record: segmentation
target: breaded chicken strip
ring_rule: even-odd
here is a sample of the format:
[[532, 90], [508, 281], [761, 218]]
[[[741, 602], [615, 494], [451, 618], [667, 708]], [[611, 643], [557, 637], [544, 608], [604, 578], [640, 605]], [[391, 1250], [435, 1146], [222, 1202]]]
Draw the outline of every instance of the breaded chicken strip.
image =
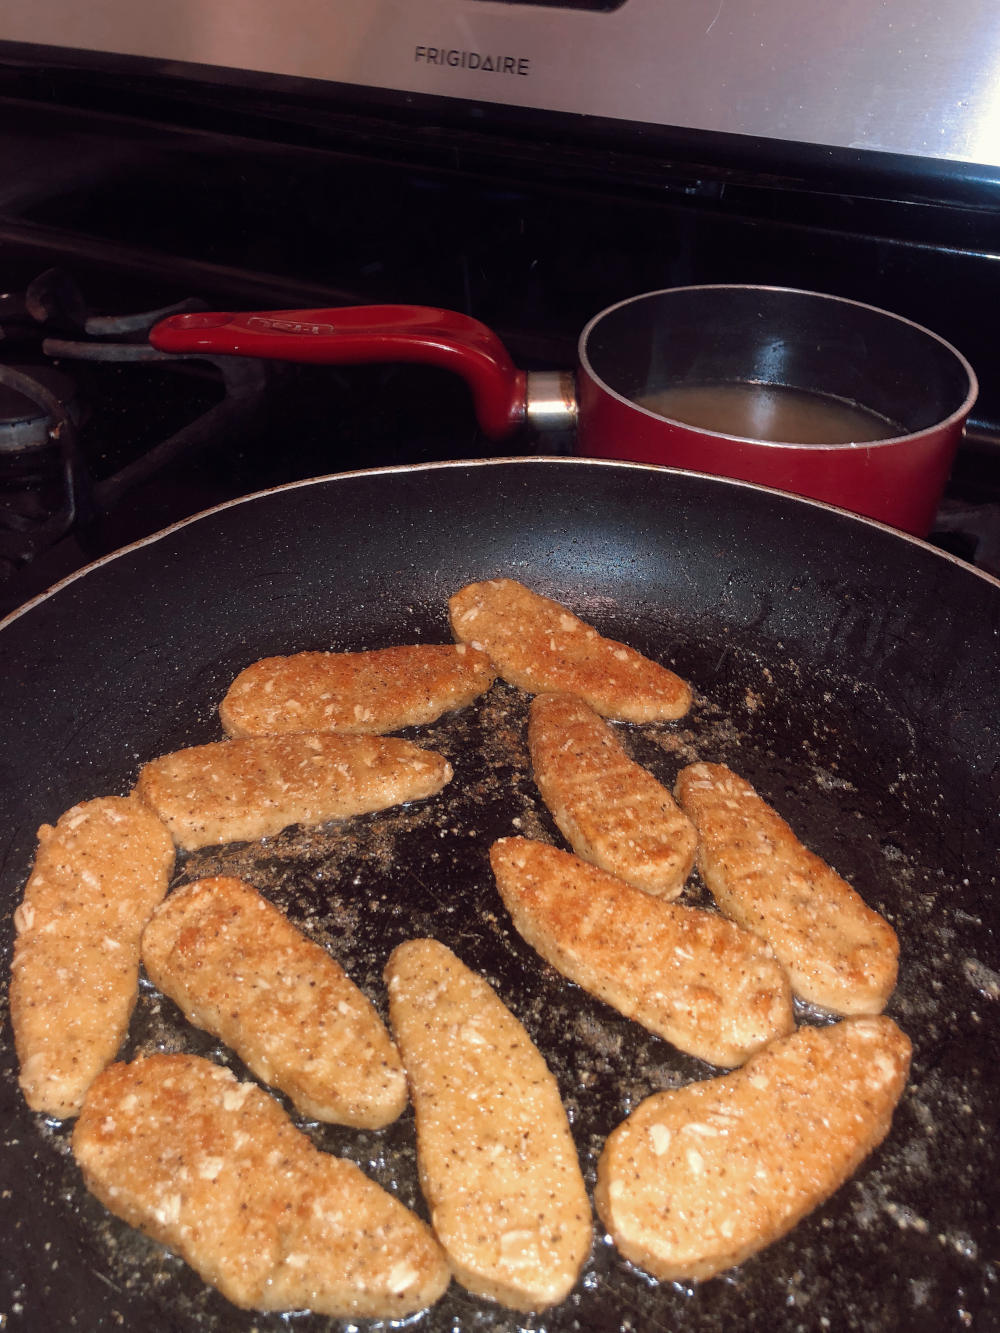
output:
[[678, 676], [629, 647], [601, 635], [562, 606], [507, 578], [467, 585], [448, 600], [454, 637], [486, 652], [501, 676], [508, 682], [528, 692], [567, 692], [580, 696], [601, 716], [636, 722], [676, 719], [686, 713], [691, 703], [691, 688]]
[[293, 824], [315, 825], [434, 795], [452, 778], [452, 768], [442, 756], [397, 738], [309, 734], [278, 737], [255, 737], [205, 744], [165, 755], [142, 766], [134, 792], [164, 820], [178, 845], [187, 850], [232, 841], [253, 840], [272, 835]]
[[898, 941], [892, 928], [836, 871], [802, 845], [785, 821], [759, 797], [751, 786], [723, 765], [698, 763], [681, 770], [676, 786], [677, 798], [699, 832], [698, 868], [723, 913], [768, 941], [789, 973], [795, 995], [840, 1015], [880, 1013], [895, 987], [898, 964]]
[[277, 1102], [253, 1083], [239, 1083], [230, 1071], [194, 1055], [158, 1054], [131, 1063], [111, 1065], [92, 1086], [74, 1132], [72, 1146], [87, 1186], [109, 1210], [173, 1250], [237, 1306], [265, 1311], [306, 1309], [338, 1318], [399, 1318], [429, 1306], [443, 1294], [450, 1276], [442, 1251], [425, 1224], [351, 1162], [320, 1151], [291, 1122]]
[[573, 1286], [589, 1253], [592, 1234], [591, 1210], [557, 1083], [525, 1030], [487, 983], [439, 942], [430, 939], [407, 941], [393, 952], [386, 969], [391, 1024], [407, 1070], [416, 1115], [418, 1167], [434, 1228], [448, 1255], [456, 1279], [469, 1290], [521, 1311], [539, 1310], [562, 1301]]
[[609, 1136], [599, 1161], [595, 1201], [599, 1214], [623, 1256], [654, 1276], [669, 1282], [710, 1278], [773, 1243], [842, 1185], [885, 1137], [908, 1076], [911, 1043], [886, 1016], [848, 1019], [828, 1028], [805, 1027], [766, 1048], [735, 1073], [650, 1096]]
[[768, 1042], [791, 1031], [794, 1025], [791, 994], [787, 977], [766, 944], [715, 913], [662, 901], [550, 845], [522, 838], [504, 838], [493, 844], [490, 857], [500, 894], [519, 933], [541, 956], [574, 982], [683, 1051], [718, 1066], [736, 1066]]
[[446, 712], [466, 707], [492, 684], [496, 673], [486, 655], [466, 645], [427, 645], [420, 643], [364, 652], [308, 652], [262, 659], [245, 668], [234, 680], [220, 706], [220, 720], [230, 737], [284, 733], [325, 732], [379, 734], [433, 721]]
[[174, 843], [156, 815], [134, 800], [108, 796], [79, 804], [63, 814], [54, 827], [46, 824], [39, 829], [39, 847], [23, 899], [14, 914], [16, 935], [9, 999], [22, 1090], [29, 1107], [57, 1118], [75, 1116], [92, 1081], [116, 1054], [126, 1032], [138, 994], [140, 935], [155, 906], [164, 898], [174, 863]]
[[555, 822], [577, 855], [655, 896], [671, 899], [680, 893], [693, 865], [697, 838], [694, 827], [677, 805], [669, 791], [629, 756], [610, 727], [585, 703], [571, 694], [538, 694], [532, 702], [528, 734], [535, 783]]
[[406, 1079], [399, 1056], [373, 1005], [325, 950], [310, 940], [257, 891], [237, 878], [220, 876], [189, 884], [171, 894], [154, 914], [142, 937], [142, 961], [153, 983], [180, 1006], [189, 1020], [227, 1043], [259, 1078], [286, 1093], [299, 1110], [315, 1119], [370, 1128], [382, 1127], [397, 1118], [407, 1103]]

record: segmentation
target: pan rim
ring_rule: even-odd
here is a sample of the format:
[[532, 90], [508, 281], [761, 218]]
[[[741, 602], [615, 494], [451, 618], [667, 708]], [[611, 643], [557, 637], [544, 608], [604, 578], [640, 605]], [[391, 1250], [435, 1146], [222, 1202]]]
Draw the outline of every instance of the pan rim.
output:
[[458, 468], [512, 467], [526, 464], [569, 466], [575, 468], [638, 471], [696, 478], [727, 489], [736, 488], [778, 496], [794, 504], [830, 512], [854, 523], [886, 533], [954, 565], [961, 571], [977, 577], [1000, 590], [1000, 579], [920, 538], [873, 518], [857, 514], [830, 503], [758, 483], [665, 465], [614, 459], [589, 458], [561, 455], [538, 454], [466, 459], [460, 458], [341, 471], [309, 477], [244, 494], [197, 512], [110, 552], [68, 574], [0, 619], [0, 632], [81, 578], [124, 556], [153, 544], [196, 522], [258, 499], [311, 486], [361, 477], [389, 476]]
[[[807, 590], [815, 581], [828, 600], [831, 589], [836, 596], [841, 585], [838, 571], [829, 569], [829, 556], [837, 546], [845, 548], [852, 539], [871, 549], [880, 586], [889, 594], [887, 599], [891, 604], [892, 588], [900, 580], [905, 590], [907, 571], [923, 571], [929, 583], [944, 584], [951, 572], [946, 565], [935, 568], [935, 561], [926, 565], [919, 553], [888, 543], [879, 534], [841, 525], [836, 519], [823, 519], [812, 511], [791, 508], [781, 501], [742, 491], [707, 489], [700, 474], [693, 477], [654, 477], [647, 470], [623, 472], [614, 464], [612, 472], [580, 472], [578, 467], [553, 470], [550, 466], [507, 468], [490, 472], [456, 467], [372, 469], [339, 487], [304, 488], [312, 478], [298, 486], [274, 488], [275, 492], [289, 489], [289, 495], [262, 493], [261, 502], [251, 509], [236, 508], [234, 503], [221, 506], [208, 522], [187, 532], [187, 522], [177, 525], [172, 538], [159, 542], [147, 541], [127, 559], [100, 570], [93, 578], [82, 584], [75, 583], [55, 601], [45, 601], [35, 614], [20, 621], [6, 637], [17, 650], [21, 639], [38, 640], [41, 656], [54, 652], [64, 653], [59, 634], [46, 633], [52, 620], [68, 627], [71, 635], [78, 633], [74, 626], [79, 625], [88, 641], [88, 661], [102, 663], [99, 669], [110, 684], [109, 700], [114, 704], [120, 696], [114, 683], [123, 674], [117, 663], [135, 661], [134, 684], [128, 695], [150, 705], [143, 709], [141, 724], [127, 729], [130, 745], [124, 748], [107, 728], [93, 728], [80, 726], [82, 709], [72, 708], [71, 728], [81, 735], [81, 742], [74, 753], [82, 753], [89, 763], [85, 770], [78, 764], [66, 769], [65, 790], [77, 785], [77, 776], [83, 772], [89, 782], [93, 772], [101, 786], [106, 788], [106, 766], [96, 771], [88, 759], [92, 749], [86, 740], [86, 730], [93, 729], [102, 737], [97, 748], [102, 766], [107, 760], [130, 770], [138, 756], [157, 753], [164, 736], [163, 726], [172, 727], [170, 716], [175, 711], [187, 725], [203, 699], [211, 703], [216, 696], [214, 681], [228, 670], [228, 658], [215, 673], [215, 645], [220, 645], [225, 653], [243, 657], [250, 640], [240, 640], [227, 629], [219, 638], [210, 624], [209, 656], [200, 649], [183, 657], [181, 675], [169, 670], [157, 674], [150, 682], [149, 659], [143, 655], [151, 629], [155, 636], [164, 620], [162, 603], [154, 596], [142, 601], [142, 616], [137, 630], [127, 628], [135, 620], [126, 617], [125, 643], [115, 646], [115, 618], [107, 596], [122, 580], [126, 585], [126, 600], [120, 604], [127, 607], [133, 595], [160, 584], [160, 579], [171, 591], [167, 610], [190, 609], [195, 619], [206, 620], [198, 613], [219, 600], [231, 606], [239, 606], [240, 598], [218, 598], [217, 561], [205, 559], [202, 543], [214, 554], [227, 556], [238, 579], [245, 574], [242, 563], [246, 539], [260, 520], [277, 519], [256, 568], [264, 577], [251, 579], [238, 585], [241, 591], [248, 591], [258, 609], [250, 614], [270, 616], [277, 631], [284, 634], [292, 604], [284, 599], [282, 581], [287, 573], [293, 583], [304, 582], [305, 599], [312, 606], [320, 606], [320, 617], [328, 614], [316, 592], [338, 584], [343, 553], [354, 549], [352, 535], [374, 541], [379, 534], [371, 532], [372, 507], [384, 496], [391, 537], [398, 522], [403, 532], [414, 537], [412, 542], [394, 544], [385, 574], [380, 571], [378, 582], [365, 605], [385, 612], [385, 620], [380, 620], [378, 633], [394, 631], [399, 624], [415, 628], [418, 637], [429, 637], [428, 628], [439, 628], [444, 621], [443, 591], [452, 584], [450, 576], [458, 567], [471, 576], [500, 573], [499, 567], [488, 559], [492, 553], [502, 556], [514, 548], [525, 569], [541, 568], [546, 577], [561, 579], [568, 551], [571, 568], [579, 571], [582, 593], [595, 596], [594, 606], [603, 605], [604, 590], [613, 592], [605, 564], [599, 569], [594, 555], [606, 529], [609, 508], [620, 514], [620, 537], [616, 548], [624, 558], [616, 558], [611, 568], [624, 572], [623, 587], [629, 594], [608, 604], [608, 611], [626, 618], [645, 634], [667, 625], [669, 617], [677, 617], [677, 626], [688, 625], [679, 605], [671, 610], [672, 603], [662, 593], [671, 586], [682, 588], [681, 582], [673, 577], [674, 570], [685, 573], [685, 548], [692, 550], [695, 538], [702, 538], [705, 547], [699, 556], [698, 569], [721, 570], [720, 587], [733, 569], [739, 575], [747, 556], [758, 546], [767, 569], [772, 569], [771, 561], [784, 559], [779, 550], [784, 541], [790, 542], [795, 561], [793, 576], [799, 573], [799, 556], [804, 553], [821, 558], [808, 568], [818, 570], [818, 580], [804, 579]], [[471, 551], [462, 551], [446, 560], [448, 579], [444, 578], [433, 562], [442, 515], [460, 514], [460, 530], [472, 533], [475, 543]], [[357, 623], [358, 590], [370, 595], [365, 581], [372, 563], [361, 554], [352, 563], [358, 572], [348, 581], [349, 593], [336, 595], [339, 611], [352, 633]], [[719, 654], [727, 649], [729, 637], [720, 625], [718, 632], [699, 617], [693, 623], [693, 634], [681, 629], [684, 638], [696, 642], [698, 629], [707, 628], [713, 645], [705, 661], [712, 665], [721, 659]], [[861, 1210], [886, 1197], [892, 1203], [904, 1192], [888, 1193], [888, 1184], [897, 1178], [890, 1172], [877, 1178], [887, 1182], [886, 1192], [879, 1194], [877, 1183], [859, 1197], [855, 1216], [860, 1222]], [[47, 703], [53, 698], [47, 682], [29, 683], [38, 680], [38, 673], [29, 669], [17, 672], [25, 681], [28, 694]], [[52, 785], [44, 776], [31, 790], [41, 793], [55, 813], [83, 794], [77, 790], [55, 804]], [[193, 646], [184, 621], [168, 614], [165, 620], [170, 632], [170, 645]], [[680, 600], [695, 603], [697, 607], [717, 605], [717, 599], [704, 597], [704, 585], [694, 578], [687, 586], [691, 591]], [[755, 622], [742, 615], [734, 617], [724, 611], [721, 621], [733, 628], [737, 623], [749, 627], [748, 643], [752, 651], [759, 640]], [[51, 1283], [44, 1253], [40, 1254], [26, 1227], [23, 1234], [41, 1277]], [[987, 621], [993, 622], [1000, 606], [993, 594], [976, 594], [977, 584], [965, 589], [972, 601], [989, 602]], [[27, 784], [15, 791], [18, 813], [22, 807], [34, 818], [36, 806]], [[541, 541], [528, 547], [512, 545], [511, 533], [515, 539], [529, 527], [534, 532], [541, 520]], [[336, 533], [337, 514], [346, 501], [352, 513], [343, 540]], [[775, 659], [787, 672], [799, 671], [798, 651], [791, 648], [786, 662], [785, 654]], [[207, 712], [194, 719], [199, 733], [191, 739], [209, 739], [199, 731], [203, 722], [212, 726], [211, 737], [216, 736], [215, 714]], [[121, 1283], [136, 1272], [127, 1256], [128, 1268], [102, 1269]], [[489, 522], [497, 493], [501, 496], [503, 520], [495, 530]], [[390, 595], [409, 571], [418, 587], [401, 589], [405, 595], [401, 598]], [[583, 522], [590, 541], [572, 543], [574, 522]], [[852, 553], [843, 572], [850, 578], [865, 559]], [[895, 553], [900, 568], [878, 575], [878, 566]], [[73, 669], [86, 689], [93, 672], [73, 664]], [[764, 540], [754, 531], [753, 517], [758, 511], [765, 526]], [[711, 688], [712, 674], [698, 671], [693, 678], [706, 688]], [[747, 705], [747, 717], [767, 717], [769, 709]], [[850, 706], [851, 719], [861, 701], [855, 692], [844, 699]], [[922, 803], [914, 807], [922, 830], [928, 824]], [[641, 559], [648, 544], [664, 555], [651, 557], [648, 564]], [[769, 578], [761, 586], [779, 590], [789, 586]], [[870, 763], [865, 745], [859, 751], [859, 761], [866, 770]], [[92, 716], [97, 723], [111, 715], [103, 706]], [[168, 661], [158, 639], [153, 638], [158, 660]], [[771, 1287], [765, 1272], [763, 1289], [775, 1294], [775, 1304], [781, 1292]], [[476, 493], [484, 493], [488, 504], [471, 505]], [[129, 1289], [144, 1293], [147, 1284], [135, 1280]], [[92, 643], [88, 628], [88, 619], [99, 627]], [[745, 678], [737, 674], [737, 688], [732, 697], [737, 699]], [[336, 646], [354, 646], [354, 641], [338, 637]], [[584, 503], [578, 508], [573, 495], [585, 492]], [[865, 1272], [859, 1261], [858, 1267], [841, 1268], [842, 1272]], [[60, 1236], [65, 1233], [64, 1213], [59, 1211]], [[61, 1209], [60, 1195], [49, 1194], [54, 1206]], [[428, 603], [433, 609], [433, 626], [426, 620]], [[106, 1283], [95, 1283], [93, 1288], [101, 1293], [109, 1288]], [[99, 1236], [105, 1256], [110, 1252], [105, 1237]], [[784, 607], [798, 598], [781, 598], [778, 607]], [[172, 1310], [161, 1306], [160, 1319], [168, 1318]], [[12, 665], [23, 660], [17, 651], [10, 656]], [[777, 636], [767, 633], [768, 646], [774, 647]], [[833, 1294], [823, 1299], [822, 1309], [828, 1301], [841, 1300]], [[57, 1163], [52, 1169], [52, 1180], [61, 1169]], [[758, 602], [747, 603], [751, 612], [756, 611]], [[876, 604], [876, 617], [881, 621], [881, 606]], [[895, 1234], [895, 1226], [885, 1228], [890, 1237]], [[776, 704], [782, 697], [779, 690], [772, 698]], [[809, 723], [806, 735], [817, 736]], [[398, 477], [385, 475], [386, 471], [403, 473]], [[944, 1292], [943, 1279], [936, 1279], [939, 1289]], [[875, 1238], [883, 1237], [881, 1221]], [[455, 1325], [465, 1325], [465, 1319], [455, 1319]], [[636, 507], [641, 511], [642, 521], [637, 520]], [[754, 660], [764, 663], [769, 659], [760, 656]], [[952, 1226], [947, 1233], [961, 1235]], [[20, 864], [10, 856], [8, 865]], [[853, 676], [853, 663], [845, 674]], [[853, 802], [853, 796], [843, 796], [844, 801]], [[572, 1310], [566, 1313], [567, 1324], [573, 1314]], [[635, 613], [646, 608], [640, 620]], [[141, 650], [136, 655], [131, 650], [136, 645]], [[527, 519], [523, 518], [526, 506], [530, 512]], [[464, 501], [474, 510], [468, 514]], [[791, 638], [779, 633], [777, 640]], [[659, 650], [662, 654], [664, 641], [661, 637]], [[47, 1201], [44, 1216], [50, 1216]], [[823, 581], [830, 571], [829, 585]], [[973, 900], [962, 899], [968, 907]], [[407, 605], [411, 600], [418, 604], [414, 607]], [[155, 699], [149, 684], [155, 686]], [[857, 1248], [851, 1241], [851, 1254]], [[184, 1302], [177, 1309], [189, 1308]], [[146, 1270], [139, 1269], [140, 1280]], [[619, 581], [613, 572], [610, 580]], [[428, 1318], [429, 1328], [435, 1320]]]

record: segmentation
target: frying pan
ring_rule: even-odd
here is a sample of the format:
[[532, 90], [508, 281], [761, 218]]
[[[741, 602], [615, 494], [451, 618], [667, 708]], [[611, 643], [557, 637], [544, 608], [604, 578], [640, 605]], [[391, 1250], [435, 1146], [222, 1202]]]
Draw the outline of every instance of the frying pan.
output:
[[[739, 482], [633, 464], [538, 457], [340, 474], [237, 500], [105, 559], [14, 614], [0, 628], [7, 704], [0, 725], [0, 848], [3, 975], [9, 974], [12, 916], [34, 853], [36, 828], [81, 799], [129, 789], [139, 764], [163, 751], [219, 737], [216, 706], [233, 674], [252, 659], [278, 652], [447, 640], [446, 596], [469, 580], [505, 574], [522, 580], [687, 676], [699, 698], [682, 722], [620, 729], [629, 748], [667, 783], [692, 758], [726, 762], [748, 778], [898, 929], [902, 978], [889, 1010], [914, 1041], [913, 1074], [888, 1138], [851, 1181], [788, 1236], [726, 1276], [697, 1286], [652, 1283], [620, 1259], [598, 1225], [588, 1267], [565, 1305], [528, 1319], [472, 1298], [456, 1286], [412, 1326], [423, 1329], [942, 1330], [995, 1327], [1000, 1167], [996, 1132], [1000, 968], [996, 876], [1000, 758], [1000, 583], [915, 540], [844, 512]], [[610, 1011], [544, 966], [513, 932], [488, 873], [488, 843], [512, 831], [559, 840], [532, 786], [523, 737], [527, 700], [500, 683], [473, 708], [411, 733], [450, 755], [456, 778], [435, 800], [313, 832], [292, 829], [260, 846], [209, 849], [179, 866], [179, 878], [220, 871], [242, 872], [336, 954], [384, 1011], [380, 971], [392, 946], [411, 935], [435, 934], [486, 977], [533, 1034], [559, 1080], [588, 1182], [606, 1134], [649, 1092], [716, 1073]], [[174, 1257], [111, 1217], [84, 1190], [68, 1150], [70, 1128], [29, 1114], [18, 1092], [10, 1029], [4, 1014], [0, 1084], [0, 1217], [5, 1243], [0, 1313], [7, 1328], [279, 1330], [288, 1320], [237, 1311]], [[319, 1145], [348, 1155], [419, 1211], [411, 1113], [383, 1132], [304, 1126]], [[184, 1048], [236, 1063], [144, 983], [125, 1051]], [[295, 1328], [330, 1328], [330, 1322], [303, 1313]]]

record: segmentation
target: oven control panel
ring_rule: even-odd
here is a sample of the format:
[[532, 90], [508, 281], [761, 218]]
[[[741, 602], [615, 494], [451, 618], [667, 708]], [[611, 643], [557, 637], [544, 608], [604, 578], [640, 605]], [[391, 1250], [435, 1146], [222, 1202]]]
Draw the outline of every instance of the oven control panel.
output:
[[702, 131], [711, 131], [840, 148], [881, 151], [955, 162], [1000, 165], [1000, 7], [992, 0], [842, 0], [832, 5], [797, 0], [443, 0], [180, 0], [158, 5], [119, 0], [84, 6], [77, 0], [0, 0], [0, 40], [149, 58], [190, 75], [202, 67], [293, 77]]

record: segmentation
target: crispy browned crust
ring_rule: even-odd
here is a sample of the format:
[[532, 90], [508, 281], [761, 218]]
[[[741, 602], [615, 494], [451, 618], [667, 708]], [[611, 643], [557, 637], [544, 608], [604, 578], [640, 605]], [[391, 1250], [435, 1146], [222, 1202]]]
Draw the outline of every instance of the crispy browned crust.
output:
[[599, 1161], [595, 1200], [598, 1213], [624, 1257], [665, 1281], [710, 1278], [774, 1242], [843, 1184], [886, 1136], [909, 1073], [910, 1042], [889, 1018], [882, 1016], [849, 1019], [827, 1028], [804, 1027], [754, 1056], [743, 1068], [729, 1075], [650, 1096], [609, 1136]]
[[828, 865], [802, 845], [786, 822], [756, 794], [752, 786], [722, 765], [698, 763], [681, 770], [676, 789], [680, 803], [699, 832], [698, 868], [723, 913], [768, 941], [789, 972], [796, 995], [840, 1015], [880, 1013], [895, 987], [898, 965], [898, 942], [892, 927], [863, 901], [859, 894]]
[[695, 861], [696, 829], [676, 804], [670, 792], [645, 769], [630, 758], [609, 725], [582, 700], [570, 694], [543, 693], [532, 700], [528, 733], [534, 780], [557, 825], [577, 855], [655, 896], [674, 899], [681, 891]]
[[452, 769], [443, 756], [396, 737], [309, 735], [254, 737], [206, 744], [165, 755], [142, 766], [135, 788], [136, 795], [163, 818], [178, 845], [189, 851], [205, 845], [263, 838], [297, 822], [311, 826], [434, 795], [451, 779]]
[[391, 1023], [406, 1066], [415, 1110], [420, 1178], [436, 1232], [447, 1252], [456, 1279], [469, 1290], [521, 1311], [538, 1310], [562, 1301], [573, 1286], [590, 1250], [592, 1231], [590, 1206], [557, 1084], [529, 1035], [483, 978], [468, 969], [448, 948], [433, 940], [414, 940], [397, 947], [387, 965]]
[[230, 737], [283, 733], [330, 732], [377, 735], [432, 721], [446, 712], [466, 707], [490, 686], [496, 674], [487, 656], [467, 645], [432, 645], [416, 644], [362, 652], [308, 652], [262, 659], [245, 668], [234, 680], [220, 706], [220, 720]]
[[327, 952], [300, 932], [287, 918], [248, 884], [224, 875], [189, 884], [171, 894], [154, 914], [142, 937], [142, 961], [153, 983], [180, 1006], [190, 1021], [224, 1040], [261, 1080], [285, 1092], [300, 1111], [315, 1119], [369, 1128], [380, 1128], [398, 1117], [407, 1103], [406, 1079], [398, 1053], [373, 1005]]
[[606, 872], [552, 846], [522, 838], [505, 838], [493, 844], [490, 857], [500, 894], [523, 938], [565, 976], [682, 1050], [717, 1066], [736, 1066], [769, 1041], [790, 1032], [794, 1025], [791, 994], [787, 977], [765, 943], [715, 913], [658, 900]]
[[680, 677], [625, 645], [604, 637], [556, 601], [543, 597], [512, 579], [499, 579], [467, 585], [448, 600], [454, 637], [486, 652], [501, 676], [508, 682], [531, 693], [566, 692], [578, 695], [602, 716], [638, 722], [680, 718], [691, 707], [691, 688]]
[[88, 1187], [112, 1212], [173, 1250], [237, 1306], [262, 1310], [304, 1309], [341, 1318], [398, 1318], [431, 1305], [445, 1291], [450, 1275], [441, 1250], [426, 1225], [352, 1163], [320, 1151], [292, 1124], [279, 1105], [255, 1084], [238, 1082], [231, 1071], [191, 1055], [155, 1055], [133, 1063], [111, 1065], [92, 1086], [74, 1132], [72, 1146]]
[[9, 999], [22, 1090], [30, 1108], [61, 1119], [76, 1114], [93, 1079], [118, 1051], [137, 998], [140, 937], [147, 919], [165, 894], [174, 860], [173, 842], [158, 817], [134, 800], [108, 796], [79, 804], [62, 815], [55, 826], [42, 825], [34, 867], [14, 917], [16, 935]]

